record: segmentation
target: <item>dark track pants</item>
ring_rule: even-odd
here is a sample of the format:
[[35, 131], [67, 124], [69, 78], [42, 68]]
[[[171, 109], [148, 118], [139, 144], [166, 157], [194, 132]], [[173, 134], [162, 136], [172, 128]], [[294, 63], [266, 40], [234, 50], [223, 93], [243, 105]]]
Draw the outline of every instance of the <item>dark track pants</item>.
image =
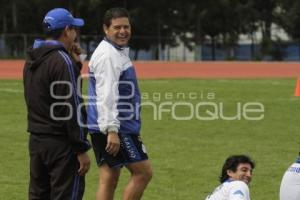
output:
[[72, 151], [67, 139], [61, 136], [50, 136], [30, 134], [29, 144], [30, 164], [30, 175], [29, 196], [29, 200], [81, 200], [83, 196], [85, 184], [84, 177], [78, 175], [77, 171], [79, 168], [79, 164], [76, 155]]

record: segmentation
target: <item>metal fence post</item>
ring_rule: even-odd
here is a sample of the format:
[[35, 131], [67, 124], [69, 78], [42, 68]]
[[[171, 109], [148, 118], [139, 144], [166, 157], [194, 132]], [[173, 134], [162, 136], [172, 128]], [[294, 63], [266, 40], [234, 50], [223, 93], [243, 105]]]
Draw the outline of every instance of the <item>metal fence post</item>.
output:
[[27, 40], [27, 35], [26, 34], [22, 34], [23, 36], [23, 56], [25, 59], [26, 55], [28, 41]]

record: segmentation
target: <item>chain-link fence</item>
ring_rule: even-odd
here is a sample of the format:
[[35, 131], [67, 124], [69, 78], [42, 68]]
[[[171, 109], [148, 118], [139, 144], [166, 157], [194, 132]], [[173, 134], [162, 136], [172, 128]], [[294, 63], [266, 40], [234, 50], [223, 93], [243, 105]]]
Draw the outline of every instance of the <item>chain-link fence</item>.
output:
[[[136, 36], [132, 38], [130, 46], [131, 48], [130, 55], [133, 60], [160, 60], [185, 61], [208, 60], [269, 60], [300, 61], [300, 44], [292, 41], [286, 41], [274, 42], [269, 45], [268, 51], [265, 51], [263, 44], [241, 43], [229, 48], [224, 47], [224, 45], [220, 44], [211, 45], [210, 41], [208, 40], [201, 45], [190, 45], [188, 47], [178, 39], [170, 38], [142, 37]], [[25, 58], [27, 49], [32, 45], [35, 39], [44, 37], [40, 35], [28, 34], [0, 34], [0, 58], [5, 59], [19, 59]], [[80, 35], [80, 42], [82, 47], [86, 52], [89, 59], [103, 36], [95, 35]], [[170, 42], [171, 40], [176, 42]]]

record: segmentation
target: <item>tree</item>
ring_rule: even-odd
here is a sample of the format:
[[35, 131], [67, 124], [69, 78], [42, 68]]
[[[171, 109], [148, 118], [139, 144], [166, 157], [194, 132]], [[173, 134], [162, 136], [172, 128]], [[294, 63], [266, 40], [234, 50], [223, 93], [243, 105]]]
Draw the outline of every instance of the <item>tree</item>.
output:
[[238, 40], [241, 33], [246, 33], [251, 27], [247, 25], [251, 22], [252, 18], [248, 17], [242, 17], [246, 13], [251, 13], [251, 4], [246, 0], [214, 0], [209, 2], [205, 1], [194, 1], [194, 11], [195, 15], [193, 16], [195, 20], [190, 31], [194, 33], [194, 39], [196, 46], [201, 45], [207, 36], [210, 38], [211, 44], [211, 50], [212, 60], [216, 60], [215, 50], [218, 43], [222, 44], [227, 51], [227, 58], [233, 57], [233, 49]]
[[136, 49], [136, 53], [141, 49], [149, 50], [148, 49], [152, 48], [155, 52], [154, 58], [156, 59], [160, 58], [161, 50], [165, 48], [166, 45], [174, 46], [175, 44], [174, 30], [173, 26], [175, 21], [173, 17], [174, 13], [172, 4], [179, 0], [168, 0], [156, 2], [157, 1], [147, 0], [141, 1], [135, 0], [137, 1], [132, 1], [128, 2], [128, 8], [131, 15], [133, 30], [133, 37], [131, 41], [131, 46]]
[[271, 27], [273, 23], [277, 23], [278, 21], [278, 16], [276, 12], [276, 10], [278, 7], [278, 0], [263, 0], [265, 1], [257, 0], [253, 0], [254, 4], [253, 4], [256, 11], [256, 15], [258, 16], [258, 22], [262, 33], [261, 52], [263, 56], [266, 55], [270, 55], [272, 48], [273, 42], [271, 36]]
[[[263, 38], [261, 52], [265, 55], [271, 55], [271, 49], [274, 44], [271, 37], [271, 25], [274, 23], [280, 24], [293, 38], [300, 38], [299, 15], [299, 1], [287, 0], [212, 0], [208, 1], [204, 0], [166, 0], [162, 1], [144, 0], [31, 0], [2, 0], [0, 3], [0, 27], [3, 33], [18, 33], [42, 34], [42, 20], [47, 11], [56, 7], [61, 7], [69, 9], [74, 15], [85, 19], [85, 26], [81, 29], [81, 33], [86, 37], [81, 41], [84, 41], [87, 49], [94, 49], [89, 45], [95, 43], [95, 40], [100, 40], [102, 33], [103, 16], [107, 9], [114, 7], [126, 7], [131, 15], [133, 36], [130, 45], [135, 52], [135, 58], [138, 58], [138, 53], [141, 49], [146, 50], [152, 49], [154, 59], [161, 59], [161, 53], [164, 48], [178, 45], [178, 39], [183, 42], [185, 46], [191, 50], [195, 50], [196, 59], [200, 59], [201, 55], [201, 46], [209, 43], [211, 47], [211, 60], [216, 60], [216, 48], [218, 45], [226, 49], [228, 59], [234, 58], [234, 49], [241, 34], [248, 34], [252, 37], [259, 27], [262, 32]], [[252, 45], [252, 55], [254, 55], [254, 45]]]
[[0, 1], [0, 10], [1, 16], [0, 14], [1, 28], [2, 26], [1, 30], [1, 33], [6, 33], [8, 30], [8, 12], [9, 4], [9, 0], [4, 0]]
[[299, 49], [299, 58], [300, 56], [300, 3], [299, 1], [289, 0], [281, 0], [280, 3], [280, 8], [279, 12], [280, 14], [280, 18], [279, 23], [290, 36], [297, 41], [298, 41]]

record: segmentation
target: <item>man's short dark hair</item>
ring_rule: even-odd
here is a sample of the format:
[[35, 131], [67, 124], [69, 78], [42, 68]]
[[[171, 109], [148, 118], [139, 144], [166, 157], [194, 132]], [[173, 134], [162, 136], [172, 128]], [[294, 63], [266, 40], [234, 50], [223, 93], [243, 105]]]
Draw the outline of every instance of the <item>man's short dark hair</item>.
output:
[[64, 28], [60, 29], [53, 30], [49, 30], [49, 26], [48, 24], [44, 22], [43, 25], [43, 30], [47, 38], [51, 38], [56, 40], [59, 39], [62, 34], [64, 30]]
[[230, 178], [227, 173], [227, 170], [232, 170], [230, 171], [236, 172], [239, 164], [250, 164], [253, 170], [255, 168], [255, 164], [254, 161], [251, 160], [251, 158], [245, 155], [234, 155], [229, 157], [228, 157], [225, 162], [222, 169], [221, 175], [219, 179], [219, 180], [222, 184], [224, 182], [229, 178]]
[[129, 15], [128, 11], [124, 8], [116, 7], [117, 8], [112, 8], [106, 11], [106, 12], [103, 19], [103, 24], [107, 26], [108, 28], [111, 24], [111, 20], [113, 19], [120, 18], [124, 17], [129, 19], [130, 18]]

